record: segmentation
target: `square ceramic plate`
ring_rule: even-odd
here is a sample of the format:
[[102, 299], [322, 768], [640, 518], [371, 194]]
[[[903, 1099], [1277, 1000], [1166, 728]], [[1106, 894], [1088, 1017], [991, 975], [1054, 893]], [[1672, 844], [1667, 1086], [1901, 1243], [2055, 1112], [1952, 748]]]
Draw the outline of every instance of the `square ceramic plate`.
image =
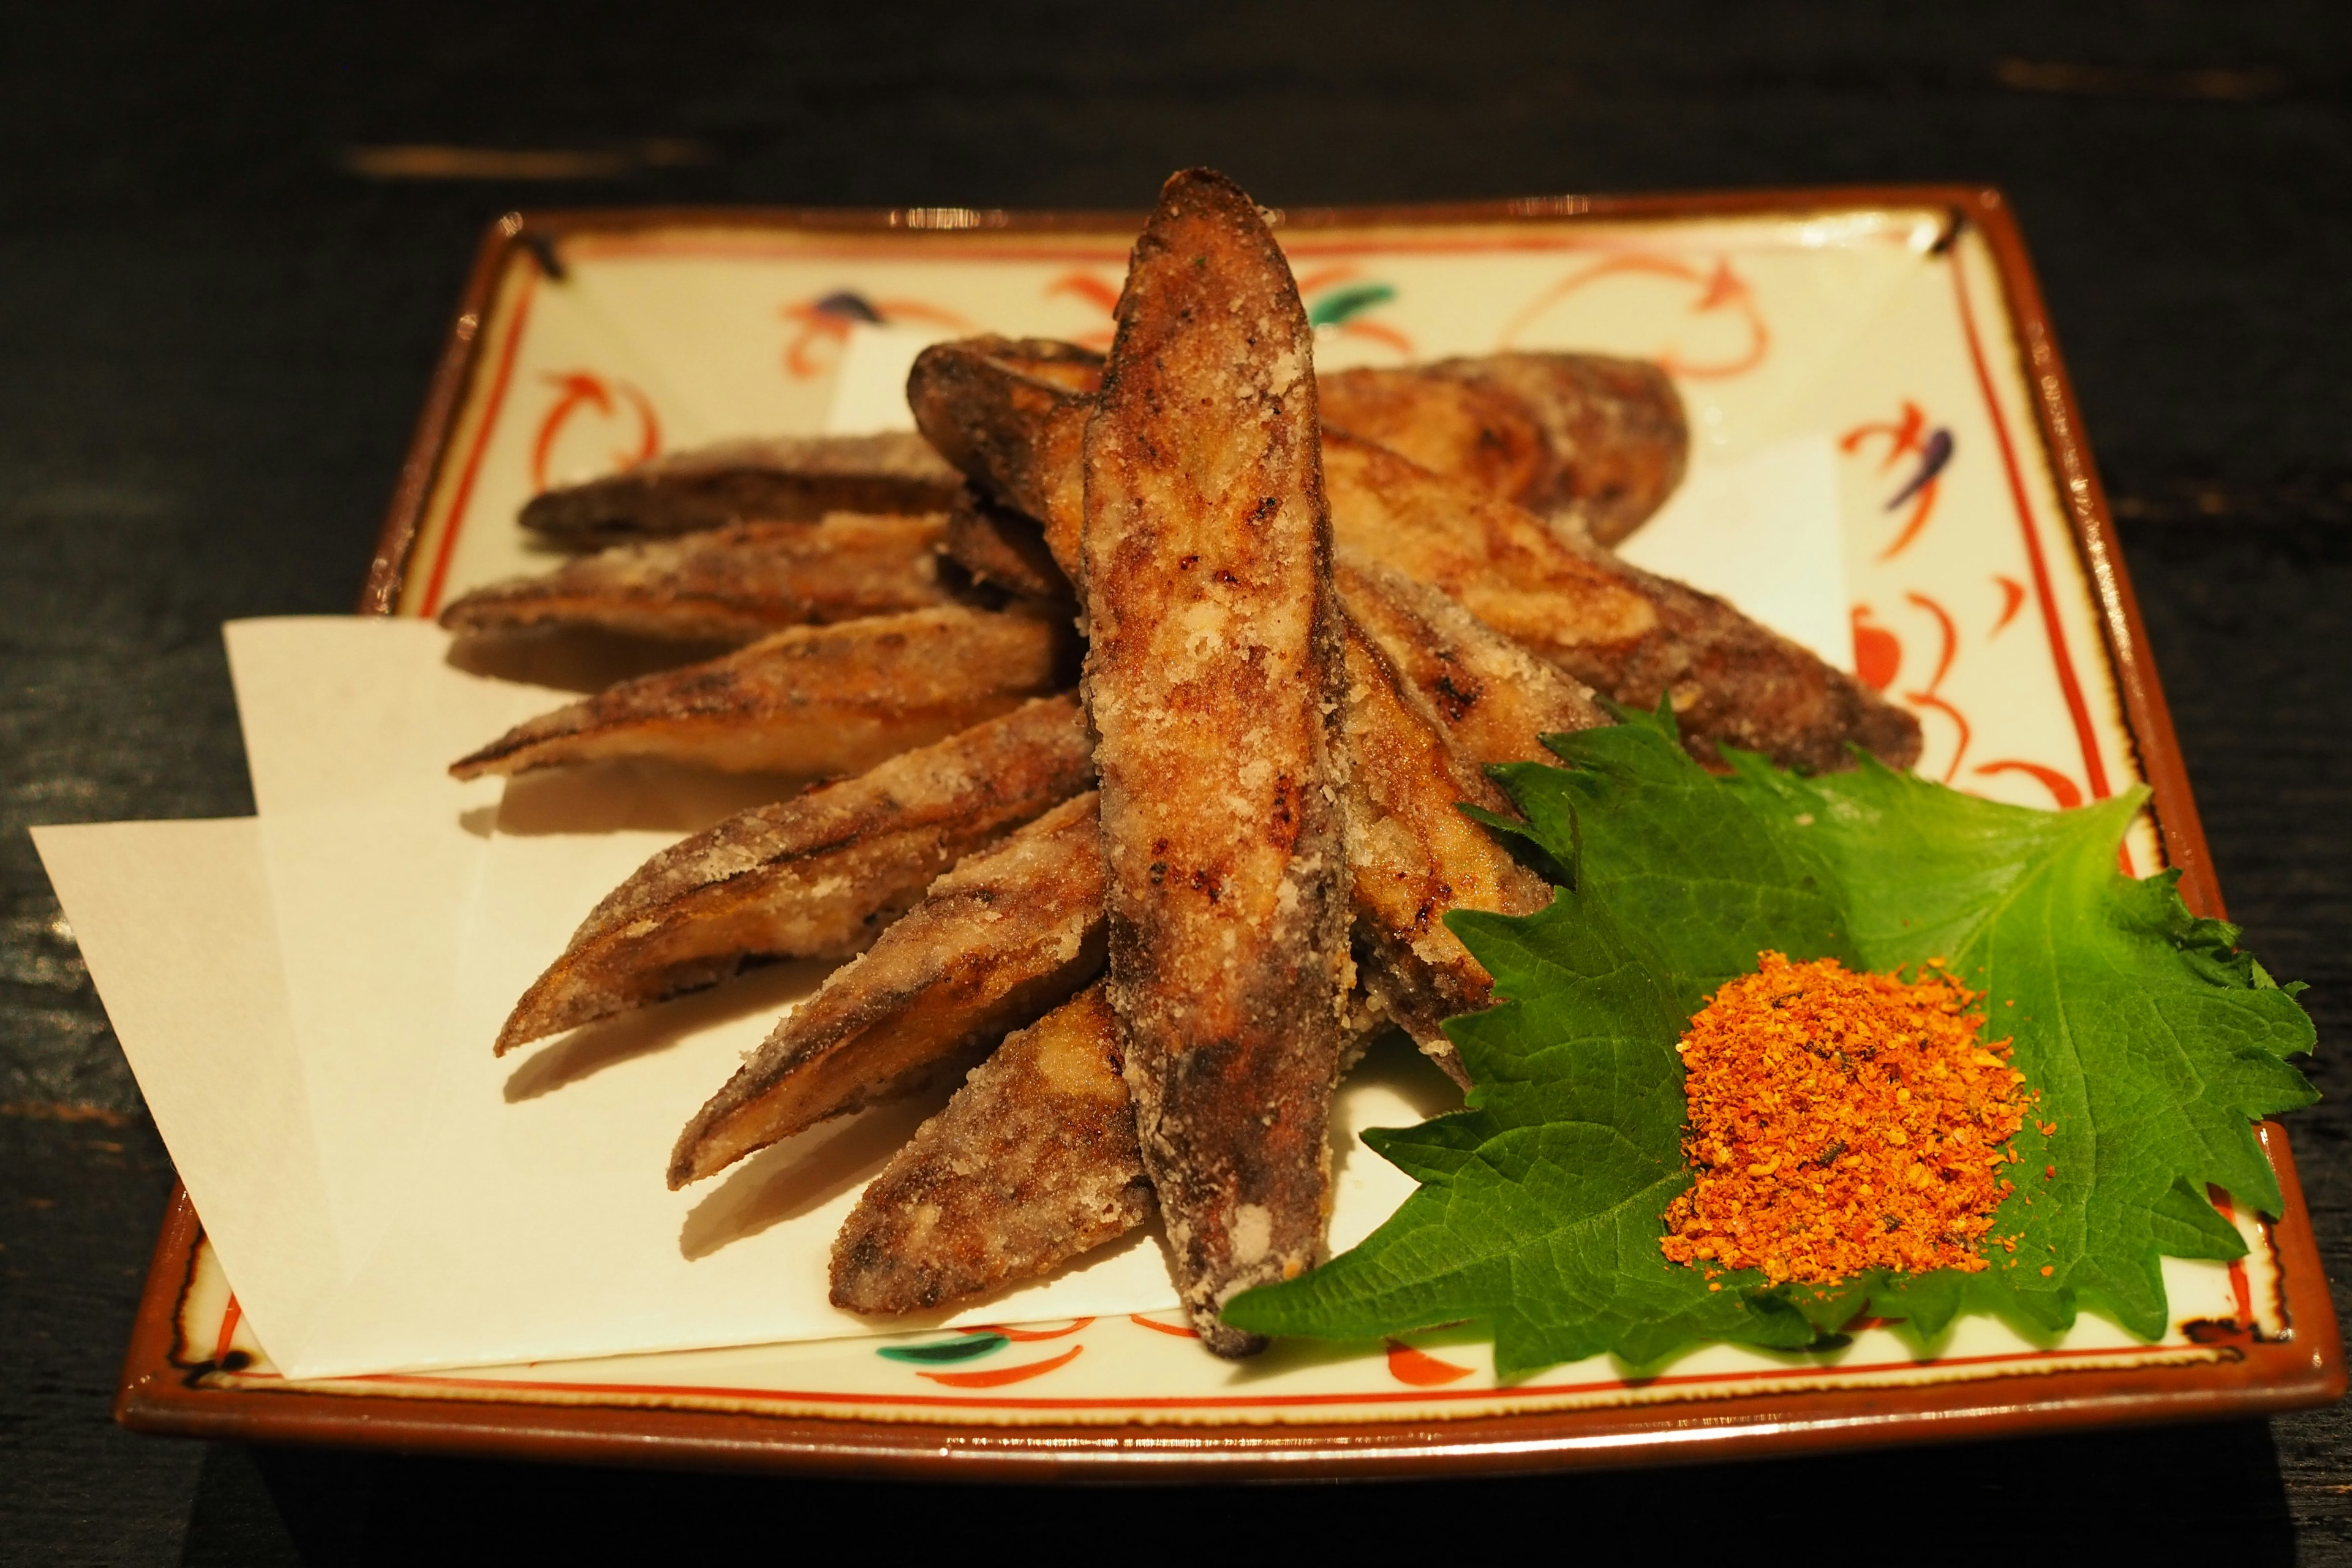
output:
[[[2237, 1212], [2250, 1254], [2231, 1266], [2165, 1260], [2174, 1327], [2150, 1345], [2089, 1314], [2057, 1343], [2028, 1343], [1997, 1323], [1967, 1321], [1924, 1358], [1887, 1329], [1860, 1323], [1839, 1349], [1792, 1356], [1712, 1347], [1637, 1380], [1605, 1358], [1498, 1384], [1485, 1343], [1463, 1330], [1355, 1347], [1283, 1346], [1241, 1367], [1207, 1357], [1170, 1314], [311, 1383], [280, 1377], [250, 1335], [184, 1194], [167, 1215], [125, 1370], [118, 1415], [140, 1430], [563, 1458], [1006, 1477], [1403, 1474], [1643, 1462], [2143, 1420], [2245, 1415], [2333, 1401], [2346, 1386], [2336, 1328], [2283, 1132], [2263, 1126], [2287, 1202], [2276, 1224]], [[1595, 349], [1662, 360], [1691, 411], [1693, 482], [1769, 449], [1805, 444], [1837, 497], [1857, 674], [1918, 713], [1928, 737], [1922, 772], [1982, 795], [2067, 806], [2147, 781], [2155, 798], [2124, 849], [2129, 869], [2179, 868], [2190, 907], [2218, 916], [2222, 906], [2077, 413], [2014, 222], [1996, 191], [1917, 187], [1682, 198], [1554, 199], [1459, 209], [1292, 211], [1279, 220], [1328, 368], [1517, 347]], [[397, 489], [361, 607], [425, 616], [467, 586], [542, 564], [513, 519], [536, 489], [729, 435], [820, 429], [854, 322], [1107, 341], [1136, 216], [916, 210], [876, 214], [698, 212], [509, 216], [488, 235]]]

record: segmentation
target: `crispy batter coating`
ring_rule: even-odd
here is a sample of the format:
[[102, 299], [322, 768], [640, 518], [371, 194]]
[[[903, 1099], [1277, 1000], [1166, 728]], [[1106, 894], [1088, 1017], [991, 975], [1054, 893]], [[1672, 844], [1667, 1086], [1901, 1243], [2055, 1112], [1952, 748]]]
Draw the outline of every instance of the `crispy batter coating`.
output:
[[832, 625], [789, 628], [722, 658], [619, 683], [596, 696], [530, 720], [450, 767], [461, 778], [621, 757], [656, 757], [732, 771], [839, 773], [857, 772], [899, 752], [922, 745], [1069, 683], [1076, 654], [1075, 635], [1064, 617], [1021, 612], [999, 614], [956, 606], [937, 607]]
[[1462, 755], [1475, 764], [1556, 760], [1538, 737], [1606, 725], [1615, 721], [1582, 684], [1488, 626], [1444, 593], [1355, 552], [1338, 548], [1335, 552], [1335, 574], [1343, 605]]
[[790, 626], [827, 624], [949, 603], [938, 569], [938, 552], [949, 528], [941, 515], [904, 516], [835, 513], [811, 523], [740, 523], [677, 538], [625, 543], [571, 563], [550, 574], [516, 578], [474, 590], [450, 604], [439, 616], [444, 627], [466, 634], [551, 626], [586, 626], [648, 637], [706, 643], [748, 643]]
[[[1718, 599], [1631, 567], [1569, 526], [1559, 526], [1465, 482], [1445, 479], [1384, 447], [1328, 429], [1322, 442], [1336, 543], [1444, 591], [1498, 632], [1615, 701], [1649, 708], [1671, 691], [1687, 743], [1705, 759], [1717, 741], [1764, 753], [1784, 765], [1824, 772], [1852, 764], [1847, 745], [1857, 743], [1898, 768], [1916, 760], [1921, 737], [1913, 717]], [[1048, 546], [1066, 569], [1074, 561], [1081, 512], [1060, 464], [1084, 399], [966, 345], [950, 343], [926, 352], [939, 357], [916, 410], [924, 429], [979, 487], [1043, 523]]]
[[1522, 509], [1433, 473], [1381, 447], [1333, 432], [1322, 443], [1337, 542], [1444, 591], [1496, 629], [1621, 703], [1647, 708], [1669, 695], [1693, 752], [1710, 758], [1717, 742], [1763, 753], [1783, 765], [1817, 772], [1852, 765], [1846, 745], [1857, 742], [1895, 767], [1908, 766], [1921, 742], [1916, 720], [1798, 646], [1748, 619], [1723, 601], [1636, 569], [1569, 530], [1553, 527]]
[[940, 454], [998, 503], [1046, 524], [1053, 556], [1067, 569], [1076, 563], [1084, 507], [1082, 443], [1095, 401], [1087, 392], [1039, 374], [1041, 341], [984, 336], [933, 345], [919, 353], [909, 374], [908, 402], [919, 430]]
[[809, 521], [834, 511], [908, 514], [944, 511], [961, 483], [958, 474], [919, 436], [895, 431], [875, 435], [777, 437], [730, 441], [655, 458], [614, 475], [543, 492], [524, 505], [519, 518], [524, 527], [577, 549], [628, 539], [683, 534], [743, 521]]
[[751, 960], [783, 956], [846, 957], [862, 950], [958, 859], [1087, 788], [1092, 779], [1091, 743], [1074, 697], [1038, 699], [939, 742], [890, 758], [865, 773], [773, 805], [745, 811], [653, 857], [592, 911], [562, 954], [520, 998], [499, 1036], [497, 1052], [725, 979]]
[[976, 580], [1024, 598], [1068, 605], [1075, 595], [1072, 584], [1046, 545], [1042, 530], [1033, 520], [997, 504], [967, 485], [949, 515], [941, 550]]
[[1549, 900], [1549, 888], [1457, 807], [1463, 802], [1508, 813], [1509, 802], [1493, 784], [1456, 752], [1432, 716], [1420, 712], [1381, 649], [1350, 618], [1346, 627], [1349, 840], [1353, 930], [1360, 972], [1367, 990], [1435, 1062], [1466, 1089], [1470, 1082], [1457, 1051], [1438, 1026], [1445, 1018], [1483, 1009], [1492, 1002], [1492, 978], [1443, 921], [1449, 910], [1466, 909], [1517, 915], [1535, 912]]
[[1681, 480], [1687, 461], [1688, 430], [1681, 402], [1666, 374], [1653, 363], [1577, 353], [1499, 353], [1451, 359], [1404, 368], [1351, 370], [1322, 378], [1323, 414], [1328, 425], [1391, 448], [1433, 470], [1586, 531], [1596, 542], [1614, 545], [1657, 510]]
[[924, 900], [780, 1023], [760, 1049], [687, 1125], [674, 1151], [667, 1179], [673, 1189], [713, 1173], [745, 1155], [835, 1115], [916, 1089], [972, 1064], [974, 1054], [1067, 997], [1102, 968], [1104, 888], [1095, 794], [1067, 801], [986, 850], [966, 857], [931, 886]]
[[1155, 1206], [1136, 1137], [1131, 1098], [1123, 1079], [1115, 1016], [1098, 983], [1001, 1044], [866, 1188], [834, 1244], [830, 1297], [835, 1306], [866, 1314], [923, 1310], [1036, 1278], [1144, 1224]]
[[1343, 742], [1337, 724], [1343, 670], [1318, 448], [1311, 333], [1287, 267], [1254, 204], [1224, 177], [1199, 170], [1173, 176], [1136, 246], [1097, 408], [1085, 430], [1084, 593], [1092, 634], [1083, 689], [1095, 732], [1108, 885], [1110, 998], [1118, 1014], [1142, 1151], [1166, 1221], [1174, 1280], [1205, 1342], [1221, 1354], [1248, 1353], [1259, 1342], [1221, 1324], [1219, 1305], [1249, 1285], [1294, 1276], [1319, 1261], [1329, 1186], [1325, 1131], [1349, 986]]

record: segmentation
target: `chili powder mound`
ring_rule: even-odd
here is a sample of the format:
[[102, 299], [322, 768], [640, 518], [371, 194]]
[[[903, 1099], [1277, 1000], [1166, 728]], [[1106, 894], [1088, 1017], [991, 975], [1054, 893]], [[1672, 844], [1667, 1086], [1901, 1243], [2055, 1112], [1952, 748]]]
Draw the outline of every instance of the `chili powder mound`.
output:
[[2028, 1106], [2021, 1074], [2009, 1065], [2009, 1041], [1980, 1043], [1975, 994], [1931, 965], [1916, 977], [1849, 972], [1832, 958], [1800, 964], [1768, 950], [1757, 973], [1726, 983], [1693, 1019], [1678, 1047], [1685, 1067], [1686, 1129], [1683, 1148], [1697, 1182], [1668, 1207], [1663, 1248], [1669, 1260], [1719, 1269], [1760, 1268], [1770, 1281], [1831, 1283], [1875, 1267], [1908, 1272], [1988, 1268], [1976, 1250], [2011, 1183], [2000, 1176], [2002, 1143], [2018, 1131]]

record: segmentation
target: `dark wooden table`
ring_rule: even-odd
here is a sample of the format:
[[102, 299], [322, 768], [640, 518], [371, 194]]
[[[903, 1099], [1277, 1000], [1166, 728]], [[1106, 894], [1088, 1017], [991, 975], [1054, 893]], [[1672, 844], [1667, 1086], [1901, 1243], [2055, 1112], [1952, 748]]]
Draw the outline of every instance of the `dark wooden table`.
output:
[[2352, 1562], [2352, 1426], [2346, 1414], [1696, 1471], [1431, 1487], [1163, 1497], [961, 1492], [581, 1471], [168, 1443], [114, 1429], [114, 1369], [171, 1173], [22, 827], [35, 822], [244, 814], [251, 808], [217, 627], [225, 617], [347, 608], [475, 236], [516, 205], [689, 201], [1137, 206], [1180, 163], [1219, 163], [1269, 202], [1379, 201], [1843, 181], [1973, 179], [2005, 185], [2020, 208], [2081, 391], [2233, 914], [2274, 972], [2312, 981], [2326, 1101], [2292, 1123], [2317, 1228], [2336, 1279], [2352, 1282], [2352, 1070], [2338, 1057], [2352, 994], [2352, 19], [2337, 7], [1968, 6], [1618, 5], [1559, 9], [1459, 1], [1420, 7], [1189, 5], [1150, 22], [1107, 6], [899, 8], [503, 11], [434, 3], [326, 20], [298, 5], [19, 7], [0, 53], [0, 1561], [126, 1563], [414, 1561], [430, 1551], [789, 1550], [818, 1535], [903, 1547], [1188, 1551], [1254, 1536], [1272, 1550], [1446, 1543], [1458, 1554], [1539, 1531], [1563, 1553], [1627, 1539], [1661, 1549], [1950, 1557], [2013, 1549], [2139, 1548], [2159, 1560]]

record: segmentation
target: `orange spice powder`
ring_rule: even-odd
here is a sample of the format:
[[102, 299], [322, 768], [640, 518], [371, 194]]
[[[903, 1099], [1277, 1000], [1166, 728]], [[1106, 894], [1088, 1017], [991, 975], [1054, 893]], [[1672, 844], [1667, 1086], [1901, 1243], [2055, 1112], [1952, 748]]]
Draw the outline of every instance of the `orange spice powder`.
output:
[[1832, 1283], [1868, 1268], [1982, 1270], [1989, 1265], [1976, 1251], [2011, 1184], [1999, 1173], [2030, 1102], [2005, 1041], [1980, 1043], [1975, 994], [1932, 965], [1914, 978], [1850, 972], [1832, 958], [1799, 964], [1768, 950], [1757, 972], [1725, 984], [1693, 1019], [1678, 1047], [1686, 1069], [1685, 1154], [1698, 1179], [1666, 1212], [1666, 1258], [1714, 1270], [1759, 1268], [1771, 1281]]

